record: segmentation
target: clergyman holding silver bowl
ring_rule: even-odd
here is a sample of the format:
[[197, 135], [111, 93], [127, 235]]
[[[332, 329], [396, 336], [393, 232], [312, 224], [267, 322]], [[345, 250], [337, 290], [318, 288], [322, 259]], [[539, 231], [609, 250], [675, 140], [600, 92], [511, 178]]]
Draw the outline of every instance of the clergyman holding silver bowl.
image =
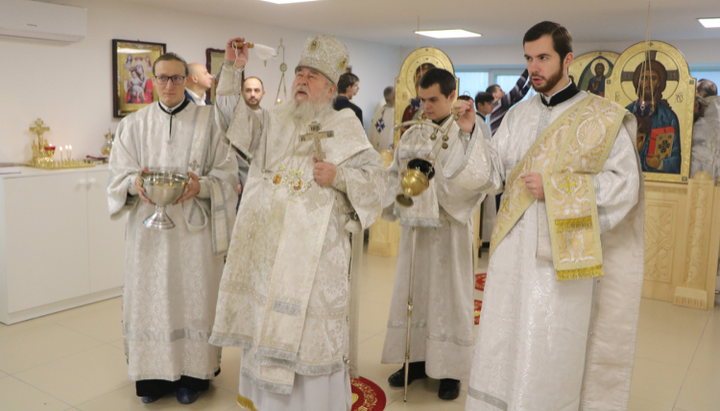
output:
[[111, 219], [127, 218], [125, 268], [123, 298], [123, 332], [128, 362], [128, 378], [135, 382], [136, 394], [144, 404], [153, 402], [168, 394], [174, 395], [181, 404], [195, 402], [219, 371], [220, 349], [208, 343], [214, 319], [219, 285], [236, 213], [237, 195], [237, 164], [221, 125], [217, 121], [212, 106], [198, 106], [184, 99], [188, 73], [186, 61], [171, 52], [156, 59], [153, 69], [155, 91], [160, 100], [125, 117], [119, 124], [109, 162], [111, 175], [107, 190]]
[[[186, 193], [186, 187], [191, 183], [196, 183], [199, 187], [199, 178], [194, 174], [188, 171], [187, 175], [176, 171], [148, 170], [145, 168], [140, 174], [136, 181], [138, 192], [143, 200], [155, 205], [156, 211], [142, 223], [145, 227], [155, 229], [171, 229], [175, 227], [175, 224], [167, 214], [166, 209], [167, 205], [176, 205], [183, 196], [190, 199], [190, 194]], [[187, 192], [192, 192], [189, 187]]]

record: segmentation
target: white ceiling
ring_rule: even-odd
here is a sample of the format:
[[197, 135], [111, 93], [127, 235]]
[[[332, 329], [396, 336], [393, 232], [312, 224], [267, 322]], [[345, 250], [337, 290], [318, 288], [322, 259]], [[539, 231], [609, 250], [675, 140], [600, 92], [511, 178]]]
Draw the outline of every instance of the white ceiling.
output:
[[[122, 0], [193, 12], [226, 17], [236, 17], [240, 20], [329, 34], [397, 46], [415, 46], [418, 15], [422, 29], [460, 28], [480, 33], [484, 36], [476, 39], [437, 40], [423, 37], [421, 44], [431, 46], [510, 44], [520, 42], [525, 31], [534, 24], [543, 20], [552, 20], [565, 25], [571, 32], [576, 42], [644, 41], [648, 3], [644, 0], [544, 0], [540, 1], [504, 0], [322, 0], [314, 2], [280, 5], [254, 0]], [[650, 19], [650, 37], [657, 40], [720, 39], [720, 29], [704, 29], [696, 19], [700, 17], [720, 17], [720, 0], [652, 0]]]

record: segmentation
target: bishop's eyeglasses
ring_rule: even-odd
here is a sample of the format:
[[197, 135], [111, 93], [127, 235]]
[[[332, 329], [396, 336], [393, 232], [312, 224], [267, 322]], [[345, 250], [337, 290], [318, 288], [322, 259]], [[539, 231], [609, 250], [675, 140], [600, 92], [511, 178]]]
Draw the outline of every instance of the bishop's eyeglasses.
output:
[[172, 80], [173, 84], [178, 85], [184, 84], [183, 83], [184, 79], [185, 80], [186, 76], [174, 76], [170, 77], [166, 76], [158, 76], [155, 78], [158, 84], [163, 85], [167, 84], [170, 79]]

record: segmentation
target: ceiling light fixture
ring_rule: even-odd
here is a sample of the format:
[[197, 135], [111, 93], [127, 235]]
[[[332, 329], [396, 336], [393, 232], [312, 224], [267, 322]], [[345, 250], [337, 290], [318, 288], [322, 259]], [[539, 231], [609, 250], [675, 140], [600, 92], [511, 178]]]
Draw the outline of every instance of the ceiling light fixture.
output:
[[284, 4], [299, 3], [303, 2], [318, 1], [316, 0], [261, 0], [263, 1], [272, 3], [277, 4]]
[[699, 18], [698, 21], [706, 28], [720, 28], [720, 18]]
[[481, 34], [472, 32], [466, 30], [460, 29], [450, 29], [448, 30], [425, 30], [415, 31], [415, 33], [424, 36], [440, 39], [458, 38], [462, 38], [481, 37]]

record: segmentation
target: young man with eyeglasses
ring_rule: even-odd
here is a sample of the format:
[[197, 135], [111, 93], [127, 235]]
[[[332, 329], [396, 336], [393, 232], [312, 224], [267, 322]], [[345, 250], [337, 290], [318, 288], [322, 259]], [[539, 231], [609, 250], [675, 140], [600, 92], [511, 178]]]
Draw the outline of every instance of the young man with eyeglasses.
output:
[[[229, 145], [224, 134], [216, 125], [213, 108], [194, 104], [184, 98], [188, 69], [184, 60], [172, 52], [158, 57], [153, 66], [154, 82], [159, 101], [128, 116], [121, 121], [110, 160], [111, 177], [108, 188], [109, 206], [112, 219], [121, 218], [127, 213], [126, 260], [123, 305], [123, 331], [130, 379], [136, 382], [136, 391], [144, 403], [150, 403], [174, 391], [178, 401], [184, 404], [193, 403], [209, 386], [209, 382], [219, 371], [220, 348], [207, 344], [214, 320], [219, 283], [235, 215], [237, 175], [236, 157], [229, 154]], [[184, 194], [165, 210], [176, 227], [160, 230], [143, 226], [143, 221], [156, 210], [143, 185], [140, 174], [149, 170], [170, 171], [187, 174], [188, 180]]]

